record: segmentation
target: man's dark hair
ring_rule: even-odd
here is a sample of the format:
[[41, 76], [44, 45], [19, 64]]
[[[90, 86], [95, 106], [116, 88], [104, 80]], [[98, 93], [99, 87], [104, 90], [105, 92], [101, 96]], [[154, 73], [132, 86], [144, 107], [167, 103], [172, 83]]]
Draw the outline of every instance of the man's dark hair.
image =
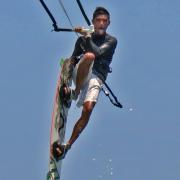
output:
[[97, 7], [94, 12], [93, 15], [93, 19], [94, 19], [99, 15], [107, 15], [108, 17], [109, 18], [110, 18], [110, 14], [109, 14], [108, 10], [103, 7]]

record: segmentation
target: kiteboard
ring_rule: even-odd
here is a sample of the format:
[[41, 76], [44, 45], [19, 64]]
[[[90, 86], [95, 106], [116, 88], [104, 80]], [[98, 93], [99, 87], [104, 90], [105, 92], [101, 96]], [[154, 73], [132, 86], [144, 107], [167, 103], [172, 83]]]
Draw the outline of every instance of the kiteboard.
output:
[[60, 63], [61, 67], [61, 69], [58, 78], [56, 88], [54, 103], [52, 115], [51, 125], [50, 136], [50, 144], [49, 167], [47, 175], [47, 180], [59, 180], [61, 175], [62, 160], [57, 160], [53, 157], [52, 146], [57, 141], [60, 145], [64, 142], [66, 126], [67, 118], [69, 109], [71, 105], [71, 100], [64, 100], [64, 99], [61, 94], [60, 96], [60, 91], [61, 87], [65, 85], [69, 87], [71, 86], [72, 82], [72, 70], [73, 72], [72, 66], [71, 59], [61, 59]]

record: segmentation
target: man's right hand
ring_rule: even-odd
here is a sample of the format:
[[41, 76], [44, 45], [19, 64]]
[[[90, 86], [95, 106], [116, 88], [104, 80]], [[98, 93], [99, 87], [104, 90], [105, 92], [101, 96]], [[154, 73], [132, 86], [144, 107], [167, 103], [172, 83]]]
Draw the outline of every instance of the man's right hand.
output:
[[86, 37], [91, 37], [91, 35], [94, 31], [94, 29], [90, 26], [88, 30], [88, 28], [80, 27], [75, 28], [74, 31]]
[[81, 27], [77, 27], [73, 30], [76, 32], [84, 36], [88, 35], [87, 34], [87, 29], [85, 32], [85, 28]]

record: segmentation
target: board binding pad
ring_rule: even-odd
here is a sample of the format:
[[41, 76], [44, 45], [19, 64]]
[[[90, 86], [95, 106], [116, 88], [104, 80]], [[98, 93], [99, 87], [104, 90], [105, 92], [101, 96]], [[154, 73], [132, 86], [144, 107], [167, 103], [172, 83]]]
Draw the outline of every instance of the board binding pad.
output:
[[68, 111], [71, 105], [71, 100], [66, 101], [62, 100], [62, 98], [60, 95], [60, 89], [64, 84], [68, 87], [70, 87], [72, 83], [72, 77], [73, 67], [72, 62], [70, 58], [66, 59], [61, 59], [60, 63], [61, 67], [61, 69], [60, 74], [59, 74], [57, 83], [53, 109], [51, 125], [50, 140], [50, 151], [49, 166], [49, 170], [47, 174], [47, 180], [60, 180], [61, 168], [62, 164], [62, 160], [56, 161], [57, 160], [53, 157], [52, 150], [52, 146], [54, 142], [57, 142], [61, 144], [64, 142], [66, 125], [68, 113]]

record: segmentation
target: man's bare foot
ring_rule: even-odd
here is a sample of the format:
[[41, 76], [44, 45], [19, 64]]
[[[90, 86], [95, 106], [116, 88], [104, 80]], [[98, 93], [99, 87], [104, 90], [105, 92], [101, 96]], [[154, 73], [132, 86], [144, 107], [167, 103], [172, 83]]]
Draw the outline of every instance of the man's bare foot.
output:
[[66, 144], [60, 145], [57, 141], [55, 142], [54, 142], [51, 148], [51, 152], [53, 156], [56, 160], [57, 161], [64, 159], [66, 154], [71, 147], [71, 145], [70, 144]]
[[78, 97], [79, 93], [78, 91], [78, 93], [74, 90], [64, 84], [60, 89], [60, 95], [62, 98], [62, 99], [67, 101], [71, 100], [75, 100], [76, 101]]

